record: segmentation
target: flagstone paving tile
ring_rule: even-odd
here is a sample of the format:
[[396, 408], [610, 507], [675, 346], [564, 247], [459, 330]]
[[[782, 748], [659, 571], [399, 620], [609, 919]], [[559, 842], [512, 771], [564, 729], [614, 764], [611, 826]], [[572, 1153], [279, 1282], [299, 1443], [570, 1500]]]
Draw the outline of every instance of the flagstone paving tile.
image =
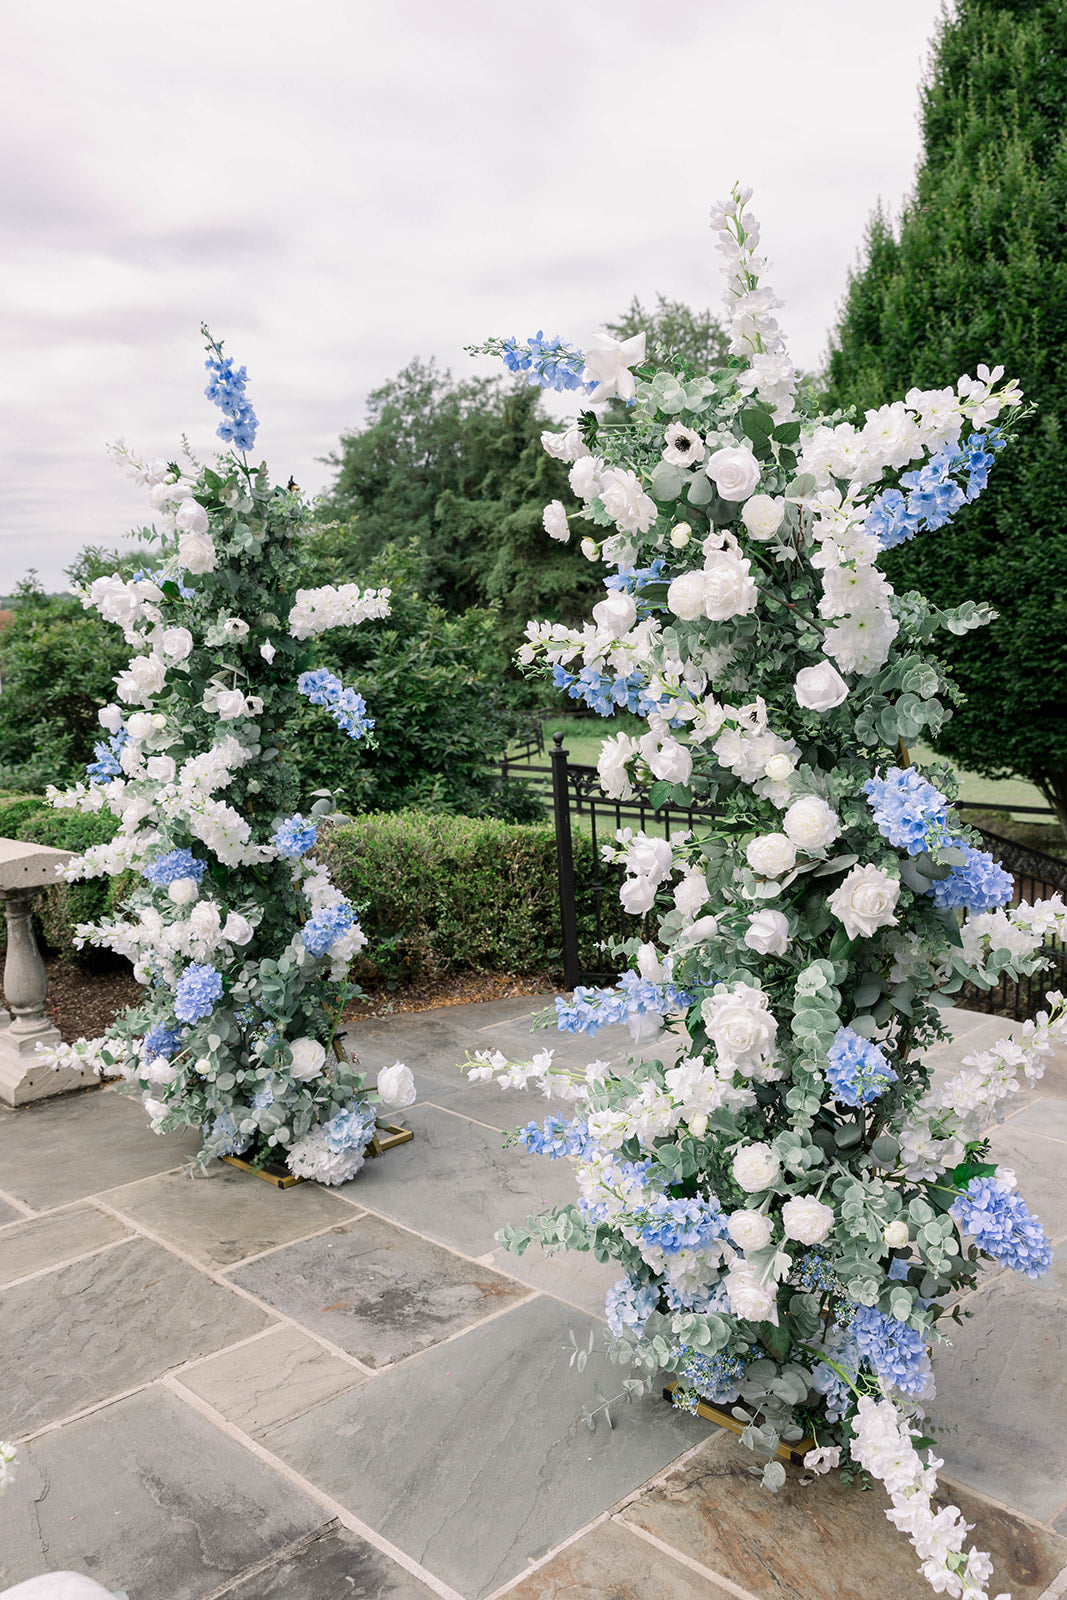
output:
[[351, 1209], [327, 1189], [309, 1182], [282, 1190], [253, 1175], [214, 1161], [203, 1175], [198, 1168], [165, 1173], [104, 1192], [99, 1198], [192, 1257], [214, 1267], [228, 1265], [351, 1218]]
[[152, 1132], [142, 1106], [111, 1090], [97, 1089], [33, 1104], [0, 1121], [0, 1187], [35, 1210], [49, 1209], [193, 1160], [202, 1143], [195, 1129], [162, 1137]]
[[253, 1436], [289, 1420], [325, 1400], [366, 1381], [367, 1374], [328, 1351], [297, 1329], [284, 1325], [259, 1338], [182, 1371], [178, 1380], [241, 1430]]
[[265, 1435], [263, 1444], [421, 1565], [472, 1600], [487, 1594], [623, 1498], [708, 1434], [708, 1425], [651, 1397], [613, 1410], [614, 1431], [601, 1424], [592, 1433], [579, 1420], [583, 1405], [596, 1404], [593, 1385], [598, 1379], [608, 1396], [616, 1394], [621, 1374], [597, 1352], [582, 1374], [568, 1365], [571, 1332], [583, 1344], [592, 1330], [599, 1343], [603, 1328], [578, 1312], [540, 1296]]
[[196, 1600], [330, 1520], [321, 1508], [292, 1484], [167, 1391], [156, 1386], [44, 1435], [19, 1451], [19, 1471], [4, 1497], [4, 1535], [0, 1552], [0, 1581], [12, 1584], [47, 1570], [75, 1569], [95, 1578], [107, 1589], [124, 1589], [132, 1600]]
[[7, 1289], [0, 1299], [0, 1438], [20, 1435], [154, 1378], [175, 1365], [207, 1355], [269, 1326], [269, 1315], [152, 1242], [135, 1237], [86, 1260], [71, 1263]]
[[435, 1592], [364, 1540], [335, 1522], [312, 1536], [299, 1549], [278, 1557], [267, 1566], [219, 1592], [217, 1600], [350, 1600], [435, 1600]]
[[548, 1207], [573, 1202], [576, 1193], [572, 1165], [504, 1147], [501, 1133], [439, 1108], [429, 1105], [413, 1107], [406, 1116], [416, 1138], [367, 1163], [355, 1179], [338, 1190], [348, 1199], [475, 1258], [497, 1249], [496, 1231], [508, 1223], [519, 1224]]
[[952, 1346], [935, 1352], [937, 1395], [930, 1414], [938, 1429], [936, 1449], [950, 1477], [1044, 1522], [1056, 1514], [1063, 1503], [1067, 1472], [1067, 1440], [1062, 1422], [1067, 1411], [1067, 1308], [1061, 1266], [1059, 1279], [1053, 1278], [1048, 1287], [1007, 1272], [965, 1303], [974, 1314], [960, 1326], [951, 1325]]
[[531, 1244], [521, 1257], [501, 1248], [496, 1249], [491, 1263], [493, 1267], [527, 1285], [581, 1309], [603, 1322], [605, 1318], [605, 1298], [608, 1290], [621, 1276], [621, 1268], [617, 1262], [601, 1263], [596, 1261], [591, 1252], [567, 1251], [548, 1255], [537, 1244]]
[[[1009, 1126], [1014, 1129], [1022, 1129], [1062, 1142], [1067, 1142], [1067, 1101], [1049, 1096], [1044, 1096], [1035, 1100], [1009, 1119]], [[1058, 1159], [1065, 1160], [1062, 1151]]]
[[[620, 1517], [763, 1600], [929, 1600], [930, 1591], [909, 1540], [884, 1517], [889, 1501], [880, 1485], [865, 1493], [842, 1484], [834, 1473], [803, 1485], [801, 1470], [788, 1466], [786, 1483], [776, 1495], [762, 1489], [751, 1471], [752, 1456], [732, 1435], [720, 1433], [678, 1470], [625, 1508]], [[975, 1528], [970, 1540], [991, 1554], [995, 1570], [988, 1592], [1010, 1591], [1014, 1600], [1036, 1600], [1067, 1562], [1067, 1541], [952, 1485], [943, 1485], [935, 1504], [955, 1503]]]
[[115, 1219], [89, 1205], [76, 1205], [58, 1212], [15, 1222], [0, 1232], [0, 1285], [5, 1285], [28, 1274], [61, 1264], [93, 1250], [129, 1236], [131, 1230]]
[[1067, 1235], [1067, 1152], [1063, 1145], [1022, 1128], [1014, 1119], [990, 1130], [991, 1160], [1015, 1172], [1019, 1191], [1031, 1213], [1037, 1216], [1049, 1237], [1055, 1239]]
[[611, 1519], [599, 1524], [507, 1592], [506, 1600], [735, 1600], [735, 1594], [682, 1565]]
[[13, 1221], [24, 1220], [25, 1213], [0, 1198], [0, 1228]]
[[373, 1368], [390, 1364], [437, 1343], [527, 1295], [525, 1287], [374, 1216], [364, 1216], [346, 1226], [276, 1251], [229, 1273], [230, 1279]]

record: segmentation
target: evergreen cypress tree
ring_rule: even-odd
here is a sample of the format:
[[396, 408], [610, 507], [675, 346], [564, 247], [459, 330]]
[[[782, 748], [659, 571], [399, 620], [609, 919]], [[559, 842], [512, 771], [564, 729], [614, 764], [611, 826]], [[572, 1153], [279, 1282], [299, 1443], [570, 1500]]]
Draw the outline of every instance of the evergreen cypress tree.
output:
[[912, 382], [924, 387], [952, 384], [958, 372], [974, 372], [979, 362], [1003, 364], [1038, 409], [1022, 426], [1019, 443], [997, 463], [986, 494], [941, 533], [924, 533], [883, 560], [896, 591], [918, 588], [936, 604], [953, 605], [965, 596], [991, 602], [1000, 614], [993, 626], [949, 641], [943, 652], [967, 697], [936, 741], [940, 750], [988, 778], [1023, 773], [1040, 787], [1067, 830], [1067, 498], [1063, 437], [1067, 424], [1067, 8], [1060, 0], [960, 0], [941, 22], [921, 96], [923, 154], [914, 192], [896, 227], [881, 208], [870, 221], [864, 260], [851, 279], [830, 353], [828, 380], [831, 403], [866, 408], [886, 402]]

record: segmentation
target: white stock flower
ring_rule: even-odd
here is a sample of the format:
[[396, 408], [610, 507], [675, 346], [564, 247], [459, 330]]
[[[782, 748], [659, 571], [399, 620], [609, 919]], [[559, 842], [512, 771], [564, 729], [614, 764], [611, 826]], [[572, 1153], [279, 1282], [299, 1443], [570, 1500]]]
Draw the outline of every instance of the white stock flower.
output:
[[757, 874], [768, 878], [780, 876], [792, 870], [796, 861], [796, 848], [793, 842], [786, 834], [778, 832], [754, 838], [746, 848], [746, 857], [749, 865]]
[[768, 955], [781, 955], [787, 950], [790, 940], [788, 919], [780, 910], [762, 909], [752, 916], [744, 936], [745, 945], [759, 954]]
[[704, 609], [706, 582], [705, 573], [701, 570], [694, 570], [678, 575], [669, 585], [666, 600], [667, 606], [672, 614], [684, 620], [692, 621], [704, 617]]
[[748, 560], [730, 549], [712, 550], [705, 558], [703, 613], [709, 620], [722, 621], [736, 616], [750, 614], [756, 607], [758, 599], [757, 587], [751, 577], [751, 568]]
[[616, 638], [622, 638], [634, 625], [637, 619], [637, 610], [636, 603], [630, 594], [616, 590], [610, 592], [608, 596], [593, 607], [592, 614], [598, 628]]
[[783, 830], [798, 848], [806, 850], [819, 849], [831, 843], [840, 833], [840, 822], [836, 814], [822, 798], [814, 795], [806, 795], [795, 801], [785, 812], [782, 823]]
[[175, 514], [175, 525], [182, 534], [204, 535], [208, 532], [209, 520], [206, 509], [192, 498], [185, 498]]
[[307, 1036], [303, 1036], [289, 1042], [292, 1059], [289, 1070], [292, 1077], [298, 1081], [306, 1082], [320, 1076], [326, 1061], [326, 1051], [322, 1043]]
[[830, 662], [825, 661], [816, 665], [804, 668], [797, 673], [794, 689], [795, 697], [800, 708], [822, 712], [833, 709], [844, 702], [849, 692], [847, 684]]
[[705, 473], [712, 479], [721, 498], [733, 502], [743, 501], [752, 495], [760, 480], [760, 469], [758, 461], [750, 450], [742, 446], [723, 447], [712, 453], [705, 465]]
[[775, 1288], [759, 1282], [748, 1263], [741, 1257], [734, 1257], [727, 1270], [726, 1285], [731, 1312], [737, 1317], [747, 1321], [758, 1322], [768, 1321], [777, 1325], [778, 1313]]
[[604, 333], [597, 333], [585, 353], [584, 381], [596, 385], [589, 398], [593, 404], [616, 396], [623, 400], [633, 399], [636, 391], [635, 379], [629, 368], [642, 362], [645, 358], [646, 334], [642, 332], [623, 341]]
[[167, 889], [168, 896], [172, 902], [178, 905], [186, 905], [191, 904], [197, 900], [199, 895], [199, 885], [197, 879], [190, 876], [172, 880]]
[[842, 923], [850, 939], [871, 937], [879, 928], [896, 924], [895, 910], [901, 885], [884, 870], [873, 865], [855, 866], [827, 902], [829, 908]]
[[377, 1075], [377, 1091], [384, 1106], [399, 1110], [406, 1109], [414, 1103], [418, 1096], [412, 1071], [403, 1063], [397, 1060], [392, 1066], [381, 1069]]
[[820, 1243], [828, 1236], [834, 1225], [835, 1215], [833, 1208], [810, 1196], [795, 1196], [786, 1201], [781, 1212], [783, 1228], [787, 1237], [808, 1245]]
[[217, 554], [213, 541], [206, 533], [190, 532], [182, 535], [179, 541], [178, 555], [181, 566], [193, 575], [200, 575], [214, 570], [217, 564]]
[[628, 469], [610, 468], [603, 474], [599, 495], [605, 509], [622, 532], [647, 532], [658, 515], [655, 502], [643, 491], [635, 474]]
[[290, 635], [299, 640], [342, 626], [351, 627], [370, 619], [381, 619], [389, 614], [390, 587], [363, 591], [355, 583], [337, 586], [327, 585], [311, 590], [297, 589], [295, 603], [289, 612], [288, 625]]
[[730, 1236], [741, 1250], [747, 1252], [763, 1249], [770, 1243], [774, 1229], [769, 1218], [761, 1212], [744, 1209], [731, 1213], [727, 1218], [727, 1225]]
[[562, 542], [568, 542], [570, 535], [569, 525], [565, 509], [560, 501], [554, 500], [545, 507], [542, 518], [542, 522], [544, 529], [552, 539]]
[[757, 1141], [742, 1147], [735, 1153], [731, 1166], [732, 1175], [740, 1188], [749, 1193], [763, 1192], [774, 1187], [781, 1177], [781, 1167], [777, 1155], [769, 1145]]
[[[701, 1013], [708, 1036], [722, 1065], [730, 1066], [746, 1077], [766, 1078], [777, 1055], [777, 1021], [769, 1009], [766, 995], [760, 989], [738, 982], [731, 991], [720, 987], [702, 1001]], [[777, 1077], [779, 1073], [770, 1070], [770, 1077]]]
[[783, 497], [772, 497], [762, 492], [751, 496], [744, 504], [741, 514], [741, 520], [751, 536], [758, 541], [769, 541], [777, 532], [783, 520], [785, 509], [785, 502]]

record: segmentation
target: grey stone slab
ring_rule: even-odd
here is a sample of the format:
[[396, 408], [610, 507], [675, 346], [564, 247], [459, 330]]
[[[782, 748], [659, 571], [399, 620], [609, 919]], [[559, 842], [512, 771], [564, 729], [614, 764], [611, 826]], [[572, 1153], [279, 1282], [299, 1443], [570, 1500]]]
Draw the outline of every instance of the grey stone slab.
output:
[[570, 1329], [580, 1342], [601, 1331], [588, 1317], [539, 1297], [264, 1436], [265, 1445], [434, 1575], [475, 1600], [501, 1585], [639, 1486], [707, 1434], [708, 1425], [652, 1398], [614, 1409], [614, 1432], [602, 1424], [592, 1433], [580, 1422], [581, 1407], [595, 1402], [593, 1384], [597, 1380], [614, 1395], [621, 1373], [597, 1354], [581, 1374], [568, 1366]]
[[1022, 1128], [1015, 1119], [990, 1130], [990, 1159], [1015, 1173], [1019, 1191], [1031, 1213], [1039, 1218], [1048, 1236], [1053, 1239], [1062, 1238], [1067, 1234], [1067, 1151], [1063, 1145]]
[[434, 1600], [435, 1592], [364, 1540], [335, 1522], [312, 1536], [298, 1548], [279, 1557], [219, 1593], [218, 1600], [350, 1600]]
[[936, 1453], [944, 1458], [948, 1476], [1044, 1522], [1055, 1515], [1063, 1504], [1067, 1472], [1067, 1438], [1063, 1427], [1067, 1408], [1067, 1364], [1066, 1357], [1067, 1299], [1014, 1274], [1001, 1276], [966, 1302], [973, 1316], [951, 1331], [952, 1347], [940, 1346], [935, 1357], [937, 1397], [929, 1412], [936, 1427]]
[[1022, 1110], [1007, 1120], [1012, 1129], [1022, 1129], [1067, 1144], [1067, 1101], [1049, 1097], [1041, 1097], [1032, 1101]]
[[[837, 1473], [811, 1481], [799, 1468], [786, 1467], [786, 1483], [771, 1497], [752, 1473], [752, 1456], [731, 1433], [721, 1432], [677, 1470], [625, 1508], [620, 1517], [760, 1600], [928, 1600], [931, 1593], [909, 1539], [887, 1520], [888, 1498], [879, 1483], [866, 1493], [842, 1483]], [[995, 1571], [988, 1588], [991, 1596], [1008, 1589], [1015, 1600], [1038, 1600], [1067, 1560], [1067, 1545], [1062, 1539], [954, 1485], [940, 1484], [934, 1506], [957, 1505], [974, 1531], [968, 1541], [991, 1554]]]
[[0, 1231], [0, 1285], [5, 1285], [28, 1274], [64, 1263], [93, 1250], [129, 1236], [131, 1230], [115, 1219], [89, 1205], [76, 1205], [68, 1209], [16, 1222]]
[[591, 1252], [569, 1251], [547, 1254], [533, 1243], [521, 1257], [499, 1247], [491, 1259], [494, 1268], [515, 1278], [520, 1282], [584, 1311], [603, 1322], [605, 1318], [605, 1299], [608, 1289], [623, 1275], [617, 1263], [602, 1264], [596, 1261]]
[[0, 1578], [10, 1584], [47, 1570], [75, 1568], [97, 1579], [108, 1589], [125, 1590], [132, 1600], [198, 1600], [328, 1521], [319, 1505], [167, 1391], [154, 1387], [43, 1436], [20, 1451], [18, 1474], [4, 1496], [4, 1535], [0, 1552]]
[[406, 1116], [417, 1137], [365, 1165], [357, 1177], [338, 1191], [355, 1202], [475, 1258], [496, 1249], [495, 1232], [507, 1223], [519, 1224], [547, 1207], [574, 1202], [576, 1190], [570, 1163], [564, 1159], [554, 1161], [503, 1146], [503, 1135], [432, 1105], [413, 1107]]
[[32, 1103], [0, 1121], [0, 1170], [3, 1190], [36, 1210], [48, 1209], [190, 1161], [202, 1144], [195, 1130], [162, 1137], [152, 1132], [142, 1106], [112, 1090], [97, 1090], [53, 1101]]
[[506, 1600], [735, 1600], [736, 1590], [731, 1591], [682, 1565], [611, 1518], [591, 1530], [508, 1591]]
[[284, 1325], [257, 1339], [204, 1361], [182, 1372], [179, 1381], [243, 1431], [255, 1436], [366, 1380], [367, 1375], [294, 1328]]
[[1, 1199], [0, 1200], [0, 1227], [6, 1226], [8, 1223], [25, 1219], [25, 1214], [16, 1207]]
[[526, 1295], [525, 1287], [374, 1216], [364, 1216], [346, 1226], [287, 1247], [232, 1271], [232, 1280], [373, 1368], [392, 1364], [451, 1335]]
[[203, 1175], [198, 1168], [165, 1173], [105, 1192], [101, 1197], [114, 1208], [198, 1260], [215, 1267], [230, 1264], [352, 1218], [350, 1207], [328, 1190], [310, 1182], [282, 1190], [253, 1175], [214, 1161]]
[[271, 1321], [266, 1313], [150, 1241], [134, 1238], [86, 1260], [70, 1263], [45, 1275], [8, 1288], [0, 1300], [0, 1437], [18, 1436], [154, 1378], [170, 1368], [211, 1353], [263, 1329]]

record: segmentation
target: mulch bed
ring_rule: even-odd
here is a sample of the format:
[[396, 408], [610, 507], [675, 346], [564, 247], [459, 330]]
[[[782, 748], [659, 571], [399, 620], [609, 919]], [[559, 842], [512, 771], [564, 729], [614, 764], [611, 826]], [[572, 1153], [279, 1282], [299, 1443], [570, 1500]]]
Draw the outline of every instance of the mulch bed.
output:
[[[416, 977], [391, 987], [384, 984], [368, 990], [368, 999], [350, 1004], [344, 1015], [348, 1022], [370, 1017], [553, 992], [559, 987], [558, 975], [543, 972], [528, 975], [467, 973], [436, 978]], [[65, 1042], [100, 1036], [123, 1009], [139, 1003], [144, 990], [134, 981], [129, 964], [123, 962], [91, 972], [55, 958], [46, 961], [49, 988], [48, 1009]]]

